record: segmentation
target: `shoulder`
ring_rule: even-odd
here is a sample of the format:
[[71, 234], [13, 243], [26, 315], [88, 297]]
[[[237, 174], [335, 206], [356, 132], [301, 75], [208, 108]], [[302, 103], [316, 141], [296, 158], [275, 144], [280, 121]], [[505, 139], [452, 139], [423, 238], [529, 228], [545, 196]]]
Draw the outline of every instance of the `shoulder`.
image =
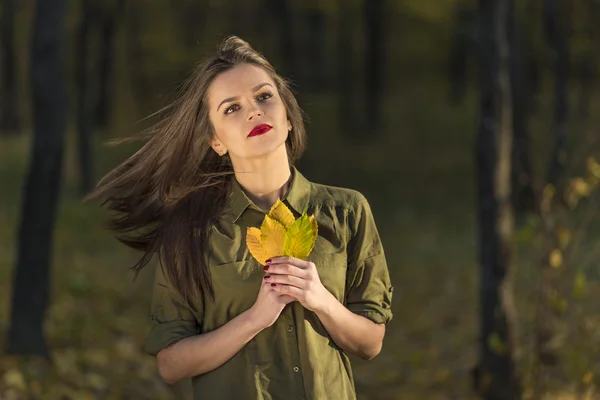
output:
[[349, 211], [354, 212], [364, 209], [369, 209], [369, 204], [367, 199], [360, 191], [353, 189], [311, 182], [311, 191], [310, 202], [317, 206], [326, 206], [338, 208], [343, 208]]

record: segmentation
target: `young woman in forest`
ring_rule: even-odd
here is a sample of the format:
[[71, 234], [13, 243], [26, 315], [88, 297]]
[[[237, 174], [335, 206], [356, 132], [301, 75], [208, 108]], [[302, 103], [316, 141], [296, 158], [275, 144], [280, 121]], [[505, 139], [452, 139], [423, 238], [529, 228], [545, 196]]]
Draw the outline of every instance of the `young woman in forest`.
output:
[[[263, 56], [238, 37], [229, 37], [221, 44], [216, 54], [199, 66], [161, 121], [150, 130], [146, 145], [103, 178], [92, 196], [104, 199], [103, 205], [117, 213], [109, 224], [122, 242], [145, 253], [133, 268], [138, 272], [158, 255], [151, 310], [152, 328], [145, 343], [148, 354], [156, 355], [159, 374], [169, 384], [191, 376], [195, 399], [356, 399], [352, 370], [347, 353], [369, 360], [381, 351], [386, 325], [391, 319], [392, 287], [380, 238], [367, 199], [357, 191], [309, 182], [293, 165], [304, 151], [306, 139], [301, 110], [288, 85]], [[251, 255], [245, 238], [249, 227], [258, 227], [279, 198], [296, 217], [306, 214], [314, 217], [319, 230], [312, 252], [305, 260], [288, 256], [273, 257], [262, 265]]]

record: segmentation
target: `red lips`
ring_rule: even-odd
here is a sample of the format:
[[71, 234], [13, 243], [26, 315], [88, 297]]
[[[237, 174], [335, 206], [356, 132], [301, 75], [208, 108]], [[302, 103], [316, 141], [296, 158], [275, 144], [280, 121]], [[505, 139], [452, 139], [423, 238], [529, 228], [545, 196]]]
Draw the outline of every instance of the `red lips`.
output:
[[256, 126], [255, 126], [248, 135], [248, 137], [251, 137], [261, 135], [273, 128], [270, 125], [266, 124], [261, 124]]

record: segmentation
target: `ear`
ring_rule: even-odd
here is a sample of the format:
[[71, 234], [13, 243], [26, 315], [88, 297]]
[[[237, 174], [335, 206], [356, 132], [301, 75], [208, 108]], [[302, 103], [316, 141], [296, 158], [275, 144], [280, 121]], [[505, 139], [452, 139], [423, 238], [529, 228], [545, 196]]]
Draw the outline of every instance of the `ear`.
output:
[[291, 131], [292, 129], [291, 121], [288, 119], [287, 122], [288, 127], [288, 131]]
[[215, 138], [211, 141], [210, 145], [216, 153], [220, 155], [221, 156], [225, 155], [227, 153], [227, 149], [226, 148], [218, 139], [219, 138]]

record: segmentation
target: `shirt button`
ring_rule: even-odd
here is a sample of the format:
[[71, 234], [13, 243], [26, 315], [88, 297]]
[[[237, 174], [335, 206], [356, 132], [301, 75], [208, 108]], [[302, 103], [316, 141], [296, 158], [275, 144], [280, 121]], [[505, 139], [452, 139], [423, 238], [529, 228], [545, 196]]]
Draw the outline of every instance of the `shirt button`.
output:
[[298, 366], [294, 366], [293, 369], [293, 371], [297, 373], [298, 371], [299, 373], [299, 369], [300, 370]]
[[288, 325], [287, 330], [288, 332], [292, 332], [294, 328], [292, 325]]

